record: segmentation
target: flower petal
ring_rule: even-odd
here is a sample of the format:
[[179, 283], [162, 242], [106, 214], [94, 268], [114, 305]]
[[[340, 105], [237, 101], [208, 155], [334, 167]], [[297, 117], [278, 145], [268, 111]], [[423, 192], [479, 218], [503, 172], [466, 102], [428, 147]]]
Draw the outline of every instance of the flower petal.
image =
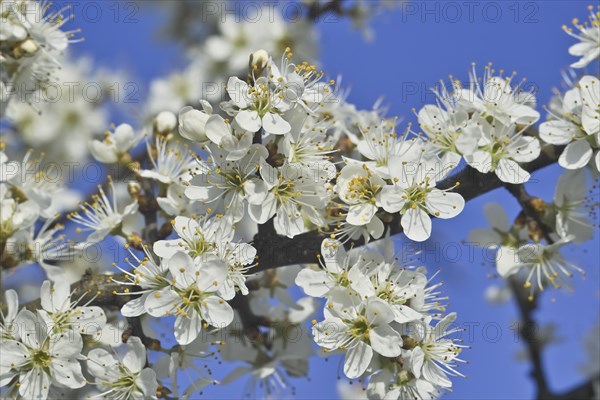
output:
[[357, 341], [356, 344], [349, 348], [345, 357], [344, 368], [344, 372], [347, 377], [351, 379], [356, 379], [363, 375], [370, 363], [373, 355], [373, 351], [371, 347], [362, 341]]
[[577, 141], [570, 143], [563, 151], [559, 158], [559, 165], [570, 170], [583, 168], [589, 162], [593, 155], [593, 151], [589, 143], [585, 140], [577, 140]]
[[401, 217], [401, 224], [407, 237], [412, 240], [421, 242], [426, 240], [431, 236], [432, 224], [431, 219], [426, 212], [419, 208], [411, 208]]

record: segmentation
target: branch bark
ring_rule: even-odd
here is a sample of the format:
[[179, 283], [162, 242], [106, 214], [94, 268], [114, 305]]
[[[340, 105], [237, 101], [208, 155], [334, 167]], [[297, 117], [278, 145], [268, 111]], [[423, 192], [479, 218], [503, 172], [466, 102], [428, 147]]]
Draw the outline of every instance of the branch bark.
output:
[[[543, 342], [537, 334], [537, 324], [533, 315], [538, 306], [537, 298], [530, 299], [520, 280], [514, 276], [508, 278], [508, 283], [515, 298], [520, 315], [519, 334], [523, 339], [532, 364], [531, 376], [535, 383], [537, 392], [536, 399], [541, 400], [572, 400], [595, 399], [595, 393], [594, 382], [600, 380], [600, 376], [595, 377], [564, 393], [557, 394], [552, 391], [548, 383], [542, 358]], [[529, 194], [523, 185], [517, 185], [505, 184], [506, 188], [520, 204], [523, 214], [529, 219], [535, 222], [544, 239], [550, 244], [554, 242], [550, 234], [553, 230], [542, 220], [540, 211], [535, 206], [535, 197]]]

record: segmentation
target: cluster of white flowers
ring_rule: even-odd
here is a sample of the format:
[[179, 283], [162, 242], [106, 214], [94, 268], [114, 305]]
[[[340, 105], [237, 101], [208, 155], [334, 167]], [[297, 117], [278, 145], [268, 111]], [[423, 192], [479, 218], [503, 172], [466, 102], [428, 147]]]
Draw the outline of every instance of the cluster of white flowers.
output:
[[430, 285], [424, 268], [402, 265], [389, 254], [393, 252], [393, 244], [389, 238], [375, 243], [384, 248], [385, 255], [376, 250], [363, 249], [346, 252], [341, 242], [327, 238], [322, 244], [322, 270], [305, 268], [297, 275], [296, 282], [308, 295], [325, 298], [324, 320], [320, 322], [313, 320], [313, 333], [315, 341], [328, 354], [345, 353], [344, 372], [347, 377], [353, 379], [370, 377], [367, 393], [370, 399], [397, 398], [430, 398], [453, 385], [448, 376], [464, 376], [455, 369], [463, 361], [458, 357], [463, 347], [450, 337], [459, 329], [450, 326], [457, 316], [453, 313], [443, 316], [444, 306], [437, 290], [440, 284]]
[[[54, 263], [62, 260], [73, 259], [85, 248], [85, 243], [74, 245], [67, 242], [64, 235], [58, 233], [64, 228], [56, 219], [59, 212], [72, 208], [78, 203], [79, 197], [65, 186], [65, 182], [45, 176], [52, 170], [43, 168], [42, 159], [34, 159], [32, 151], [28, 152], [21, 161], [10, 160], [4, 151], [0, 150], [0, 241], [3, 247], [2, 266], [8, 269], [38, 263], [51, 278], [57, 278], [61, 271]], [[4, 148], [4, 144], [0, 140], [0, 149]]]
[[[173, 227], [180, 239], [156, 241], [152, 251], [159, 257], [158, 261], [147, 249], [144, 258], [140, 259], [132, 252], [136, 264], [130, 263], [134, 268], [132, 272], [125, 272], [130, 280], [122, 284], [142, 287], [141, 296], [125, 304], [121, 311], [124, 316], [129, 317], [139, 316], [145, 313], [155, 317], [175, 315], [175, 338], [180, 345], [188, 345], [196, 339], [202, 330], [210, 326], [221, 330], [233, 321], [233, 310], [227, 301], [234, 298], [238, 290], [244, 295], [249, 294], [245, 284], [246, 274], [253, 265], [257, 250], [247, 243], [233, 243], [234, 229], [231, 219], [221, 217], [193, 219], [179, 216], [173, 222]], [[129, 288], [124, 293], [130, 293]]]
[[481, 81], [477, 76], [474, 65], [471, 75], [469, 88], [465, 90], [457, 80], [452, 82], [452, 93], [443, 87], [435, 92], [438, 101], [438, 105], [428, 105], [419, 111], [418, 116], [420, 126], [430, 140], [433, 151], [441, 156], [447, 166], [451, 167], [457, 165], [462, 156], [470, 166], [483, 173], [494, 172], [501, 181], [515, 184], [528, 182], [530, 175], [520, 165], [534, 160], [540, 155], [540, 144], [537, 138], [525, 134], [526, 129], [538, 121], [541, 115], [535, 110], [535, 95], [523, 88], [524, 80], [517, 86], [511, 85], [515, 74], [505, 77], [502, 70], [498, 74], [489, 63], [485, 68], [485, 72]]
[[55, 7], [50, 7], [46, 1], [28, 0], [10, 0], [2, 2], [0, 12], [0, 65], [2, 66], [0, 74], [0, 109], [3, 114], [11, 97], [16, 97], [18, 102], [28, 102], [29, 98], [51, 81], [53, 74], [59, 69], [60, 64], [57, 58], [68, 46], [73, 40], [74, 32], [62, 31], [62, 26], [71, 18], [62, 16], [68, 7], [60, 10]]
[[559, 164], [564, 168], [571, 170], [581, 169], [593, 162], [597, 171], [600, 172], [600, 81], [597, 77], [588, 75], [581, 78], [576, 85], [561, 96], [559, 95], [550, 110], [550, 120], [540, 124], [540, 138], [545, 142], [556, 145], [566, 146], [559, 159]]
[[[106, 114], [98, 102], [85, 101], [83, 93], [32, 109], [30, 102], [8, 102], [14, 84], [35, 83], [41, 89], [57, 74], [79, 80], [91, 75], [86, 64], [65, 63], [59, 72], [59, 55], [71, 40], [71, 34], [59, 30], [68, 19], [42, 1], [1, 1], [1, 101], [15, 136], [0, 144], [0, 253], [3, 271], [38, 263], [50, 280], [42, 283], [39, 301], [20, 308], [16, 291], [6, 290], [0, 310], [0, 393], [10, 398], [37, 399], [95, 396], [118, 399], [190, 398], [215, 382], [210, 368], [197, 360], [216, 358], [241, 363], [220, 382], [229, 383], [249, 375], [248, 391], [263, 390], [266, 397], [279, 396], [292, 385], [288, 378], [308, 377], [309, 357], [315, 353], [309, 330], [322, 356], [343, 355], [344, 376], [364, 382], [368, 399], [433, 399], [450, 390], [463, 362], [455, 313], [446, 313], [446, 298], [410, 252], [396, 259], [390, 233], [401, 227], [408, 240], [422, 242], [431, 238], [434, 220], [458, 217], [465, 205], [461, 184], [450, 176], [462, 163], [483, 174], [494, 174], [512, 192], [531, 179], [528, 164], [538, 158], [543, 147], [565, 146], [558, 163], [569, 171], [559, 178], [552, 203], [530, 196], [513, 225], [498, 204], [487, 204], [484, 211], [492, 229], [474, 229], [469, 241], [495, 250], [498, 275], [521, 282], [531, 297], [548, 286], [561, 287], [574, 272], [585, 272], [560, 253], [565, 246], [592, 240], [599, 204], [586, 193], [587, 165], [600, 172], [600, 80], [591, 74], [582, 77], [549, 107], [550, 118], [541, 124], [539, 136], [530, 127], [540, 120], [533, 91], [488, 64], [482, 79], [477, 77], [474, 66], [467, 86], [451, 78], [451, 88], [435, 88], [436, 101], [415, 112], [421, 132], [397, 130], [398, 119], [388, 118], [378, 101], [371, 110], [360, 110], [346, 100], [347, 92], [310, 62], [296, 62], [289, 45], [304, 59], [314, 59], [316, 31], [310, 21], [286, 21], [276, 13], [258, 23], [233, 17], [209, 22], [215, 32], [190, 51], [193, 62], [184, 72], [153, 83], [143, 130], [123, 124], [106, 129]], [[77, 205], [65, 184], [45, 176], [43, 159], [33, 159], [33, 149], [16, 161], [8, 158], [11, 141], [47, 150], [46, 158], [74, 160], [90, 155], [117, 175], [126, 169], [131, 180], [109, 178], [90, 199]], [[71, 293], [72, 271], [65, 265], [92, 245], [105, 246], [114, 238], [130, 255], [111, 264], [122, 274], [101, 278], [92, 270]], [[322, 241], [317, 264], [284, 266], [260, 265], [266, 243], [289, 243], [285, 237]], [[598, 15], [592, 7], [589, 24], [574, 23], [581, 34], [566, 31], [582, 41], [569, 51], [583, 58], [572, 66], [583, 68], [598, 57]], [[361, 28], [382, 2], [357, 1], [334, 12], [347, 13]], [[78, 242], [68, 242], [57, 214], [64, 210], [77, 235], [84, 234]], [[300, 5], [316, 13], [337, 3], [306, 0]], [[105, 303], [105, 282], [121, 309], [94, 306]], [[227, 84], [210, 92], [203, 84], [211, 80]], [[299, 286], [307, 296], [294, 296], [293, 285]], [[367, 246], [353, 248], [359, 239]]]
[[[261, 48], [278, 57], [284, 54], [286, 48], [290, 47], [303, 59], [314, 60], [317, 52], [317, 34], [313, 24], [301, 18], [297, 18], [290, 22], [284, 19], [282, 10], [278, 7], [270, 8], [268, 4], [254, 3], [250, 6], [258, 17], [249, 19], [235, 14], [228, 14], [217, 17], [213, 12], [197, 16], [214, 28], [207, 37], [191, 43], [189, 51], [190, 63], [183, 71], [174, 73], [166, 78], [157, 79], [151, 83], [146, 116], [152, 118], [162, 111], [168, 110], [175, 113], [187, 105], [196, 105], [199, 98], [204, 98], [214, 104], [223, 99], [224, 92], [222, 83], [230, 76], [245, 76], [248, 68], [248, 55]], [[206, 12], [206, 6], [201, 3], [186, 5], [185, 15], [189, 17], [196, 7], [199, 13]], [[235, 3], [227, 6], [235, 9]], [[179, 16], [175, 23], [181, 24]], [[244, 8], [244, 3], [239, 4]]]
[[28, 103], [20, 101], [11, 101], [4, 116], [10, 121], [11, 127], [2, 133], [7, 143], [15, 152], [20, 150], [17, 145], [25, 145], [35, 149], [43, 149], [46, 155], [46, 160], [63, 164], [67, 159], [74, 167], [80, 167], [82, 162], [89, 157], [88, 143], [96, 135], [104, 131], [108, 125], [108, 103], [135, 101], [132, 94], [127, 92], [128, 84], [123, 73], [95, 68], [93, 59], [85, 58], [75, 60], [69, 57], [61, 57], [61, 68], [54, 74], [52, 83], [42, 90]]
[[53, 389], [76, 389], [85, 386], [87, 382], [83, 375], [81, 361], [88, 358], [82, 354], [85, 340], [94, 340], [106, 323], [106, 317], [101, 307], [80, 305], [78, 301], [72, 301], [69, 286], [63, 283], [46, 281], [41, 286], [41, 308], [35, 313], [24, 308], [18, 310], [18, 297], [14, 289], [6, 292], [7, 314], [2, 316], [2, 334], [0, 345], [2, 356], [0, 363], [0, 387], [8, 387], [8, 396], [26, 399], [46, 399]]

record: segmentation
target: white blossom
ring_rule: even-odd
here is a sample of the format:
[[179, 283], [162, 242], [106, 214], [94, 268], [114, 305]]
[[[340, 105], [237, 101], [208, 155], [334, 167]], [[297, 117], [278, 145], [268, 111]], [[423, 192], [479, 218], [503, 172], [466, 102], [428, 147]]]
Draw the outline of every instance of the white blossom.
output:
[[494, 172], [501, 181], [514, 184], [525, 183], [530, 179], [530, 173], [520, 166], [520, 163], [526, 163], [535, 160], [541, 152], [541, 148], [538, 138], [524, 135], [520, 132], [516, 131], [514, 126], [505, 126], [495, 120], [492, 124], [481, 118], [477, 123], [481, 130], [481, 136], [478, 149], [471, 154], [464, 157], [467, 163], [474, 168], [483, 173]]
[[289, 165], [284, 165], [279, 168], [274, 168], [263, 162], [260, 167], [260, 175], [268, 190], [263, 197], [256, 196], [250, 201], [249, 210], [249, 215], [256, 223], [263, 224], [274, 216], [274, 227], [279, 234], [287, 236], [291, 238], [307, 230], [305, 220], [309, 220], [318, 226], [324, 225], [321, 214], [327, 204], [328, 197], [323, 182], [314, 179], [314, 177], [302, 170]]
[[169, 141], [157, 138], [155, 142], [156, 157], [152, 155], [153, 150], [148, 143], [148, 152], [153, 168], [140, 170], [137, 172], [143, 177], [153, 179], [165, 185], [186, 183], [191, 179], [193, 170], [198, 167], [196, 162], [189, 149], [179, 145], [170, 145]]
[[581, 78], [576, 86], [568, 91], [560, 98], [561, 104], [561, 113], [557, 115], [551, 114], [552, 119], [540, 125], [540, 138], [548, 143], [556, 145], [567, 145], [561, 154], [558, 161], [562, 167], [571, 170], [583, 168], [593, 159], [596, 168], [600, 173], [600, 114], [600, 81], [596, 77], [587, 75]]
[[111, 193], [111, 198], [106, 195], [102, 187], [98, 186], [99, 194], [92, 196], [93, 202], [89, 203], [86, 202], [80, 205], [81, 213], [75, 212], [69, 214], [68, 219], [78, 224], [84, 227], [79, 229], [80, 232], [90, 232], [86, 240], [93, 243], [101, 241], [108, 235], [126, 235], [130, 234], [139, 228], [138, 202], [134, 200], [129, 204], [124, 207], [120, 207], [117, 203], [117, 197], [113, 182], [109, 178], [108, 187]]
[[56, 282], [53, 284], [47, 280], [42, 283], [40, 291], [41, 305], [43, 310], [37, 311], [55, 334], [67, 333], [74, 331], [84, 335], [95, 335], [103, 328], [106, 323], [106, 316], [102, 308], [96, 306], [78, 305], [79, 301], [71, 301], [70, 286], [61, 281]]
[[0, 362], [0, 386], [9, 386], [10, 390], [18, 393], [23, 399], [47, 399], [51, 385], [74, 389], [83, 387], [86, 383], [78, 358], [82, 350], [83, 342], [80, 334], [55, 334], [48, 332], [44, 318], [24, 309], [19, 312], [14, 322], [16, 339], [12, 340], [6, 340], [0, 343], [2, 355]]
[[458, 105], [469, 112], [479, 112], [484, 118], [489, 116], [506, 126], [514, 124], [526, 126], [532, 125], [539, 120], [540, 115], [535, 109], [536, 100], [532, 91], [528, 91], [521, 87], [525, 80], [513, 88], [512, 83], [515, 73], [510, 76], [496, 75], [496, 72], [489, 63], [485, 68], [485, 73], [481, 80], [477, 78], [474, 64], [470, 77], [470, 89], [462, 89], [458, 94]]
[[98, 386], [102, 393], [98, 396], [120, 399], [156, 399], [156, 393], [158, 386], [155, 371], [146, 367], [146, 348], [138, 337], [130, 337], [125, 345], [126, 349], [124, 356], [120, 359], [106, 350], [101, 348], [92, 349], [87, 356], [87, 369], [95, 379]]
[[144, 131], [136, 134], [133, 128], [127, 124], [121, 124], [115, 128], [114, 132], [106, 131], [102, 141], [94, 140], [90, 143], [90, 151], [96, 160], [105, 163], [127, 162], [131, 160], [128, 152], [137, 145], [144, 135]]
[[230, 305], [217, 294], [227, 276], [227, 265], [216, 257], [206, 259], [198, 263], [185, 253], [178, 252], [166, 261], [170, 274], [172, 286], [166, 287], [153, 293], [146, 298], [145, 305], [146, 310], [151, 316], [160, 317], [171, 315], [176, 315], [174, 331], [177, 342], [183, 345], [188, 344], [197, 338], [203, 328], [204, 323], [220, 329], [230, 324], [233, 318], [233, 311]]
[[392, 213], [400, 212], [402, 216], [401, 223], [405, 233], [409, 239], [417, 241], [427, 240], [431, 234], [432, 225], [430, 215], [444, 219], [453, 218], [463, 210], [465, 202], [461, 195], [449, 191], [435, 188], [436, 181], [446, 173], [439, 159], [431, 158], [422, 158], [417, 162], [406, 162], [400, 158], [393, 158], [389, 163], [389, 172], [394, 184], [385, 186], [379, 195], [379, 202], [386, 211]]
[[399, 333], [389, 325], [394, 319], [394, 314], [384, 301], [376, 297], [372, 297], [363, 301], [349, 294], [345, 291], [340, 290], [331, 295], [325, 314], [325, 320], [313, 325], [313, 334], [318, 345], [328, 350], [342, 349], [347, 351], [344, 364], [344, 372], [347, 377], [353, 379], [362, 376], [372, 359], [374, 352], [387, 357], [394, 357], [401, 354], [402, 339]]
[[232, 217], [234, 224], [244, 217], [247, 206], [246, 202], [255, 198], [264, 199], [267, 192], [266, 184], [254, 175], [259, 166], [260, 160], [268, 158], [268, 153], [264, 146], [256, 144], [251, 146], [247, 154], [242, 159], [235, 161], [226, 161], [226, 152], [216, 148], [210, 148], [208, 160], [199, 160], [199, 171], [194, 171], [195, 175], [186, 189], [185, 194], [189, 199], [199, 201], [204, 204], [209, 204], [216, 210], [222, 209], [227, 215]]
[[600, 57], [600, 22], [599, 11], [595, 11], [593, 5], [588, 7], [589, 12], [588, 21], [582, 23], [576, 18], [572, 20], [573, 25], [579, 32], [578, 34], [564, 24], [563, 29], [566, 33], [580, 41], [573, 45], [569, 48], [569, 54], [578, 57], [582, 57], [576, 62], [570, 65], [573, 68], [584, 68], [592, 62]]
[[291, 108], [290, 102], [280, 90], [273, 87], [267, 78], [263, 77], [258, 78], [254, 84], [250, 85], [236, 77], [231, 77], [227, 84], [227, 91], [231, 100], [223, 104], [221, 107], [234, 117], [234, 121], [240, 128], [249, 132], [257, 132], [262, 128], [266, 134], [283, 135], [291, 131], [291, 125], [280, 115]]
[[[525, 288], [530, 288], [530, 296], [531, 300], [535, 289], [544, 290], [544, 282], [548, 282], [556, 288], [560, 288], [560, 283], [564, 277], [572, 277], [572, 270], [585, 275], [584, 271], [573, 263], [565, 259], [560, 252], [561, 248], [570, 243], [575, 237], [571, 235], [560, 239], [554, 243], [546, 245], [538, 243], [527, 244], [523, 245], [513, 252], [508, 252], [506, 261], [497, 263], [498, 273], [505, 278], [514, 274], [521, 270], [526, 272]], [[535, 285], [531, 283], [535, 279]]]

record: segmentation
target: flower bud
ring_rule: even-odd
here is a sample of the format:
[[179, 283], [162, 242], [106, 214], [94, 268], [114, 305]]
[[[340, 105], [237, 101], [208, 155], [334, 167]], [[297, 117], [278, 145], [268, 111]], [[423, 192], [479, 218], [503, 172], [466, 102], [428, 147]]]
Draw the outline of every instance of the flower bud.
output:
[[166, 134], [171, 132], [177, 125], [177, 118], [174, 113], [169, 111], [165, 111], [158, 114], [155, 119], [155, 127], [157, 132], [161, 134]]
[[184, 107], [179, 114], [179, 131], [181, 136], [192, 141], [203, 142], [207, 140], [206, 131], [206, 123], [211, 115], [195, 109], [191, 107]]
[[263, 49], [257, 51], [250, 55], [250, 72], [256, 76], [261, 75], [269, 60], [269, 55], [267, 51]]
[[20, 48], [20, 50], [27, 54], [32, 54], [36, 52], [39, 48], [39, 47], [35, 42], [30, 39], [28, 39], [21, 43]]

